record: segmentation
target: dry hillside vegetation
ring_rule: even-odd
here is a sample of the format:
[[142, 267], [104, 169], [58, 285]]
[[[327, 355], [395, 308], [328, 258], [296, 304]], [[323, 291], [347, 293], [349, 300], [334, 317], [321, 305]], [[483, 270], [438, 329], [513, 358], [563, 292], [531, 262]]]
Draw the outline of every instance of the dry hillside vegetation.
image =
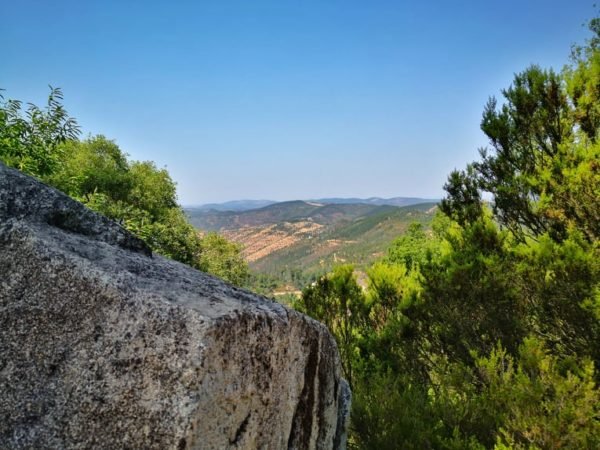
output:
[[293, 222], [287, 222], [251, 227], [243, 227], [239, 229], [222, 231], [228, 239], [241, 244], [244, 246], [243, 255], [248, 262], [253, 262], [265, 257], [275, 252], [291, 246], [303, 239], [311, 239], [322, 231], [323, 225], [308, 221]]
[[403, 234], [412, 222], [419, 222], [427, 228], [436, 212], [435, 204], [427, 203], [402, 207], [386, 205], [356, 204], [322, 204], [313, 202], [293, 201], [274, 204], [254, 210], [238, 211], [219, 211], [187, 210], [190, 220], [201, 230], [214, 230], [243, 246], [243, 256], [249, 264], [251, 270], [262, 276], [264, 292], [296, 292], [325, 273], [338, 263], [353, 263], [357, 269], [363, 269], [386, 252], [392, 241]]

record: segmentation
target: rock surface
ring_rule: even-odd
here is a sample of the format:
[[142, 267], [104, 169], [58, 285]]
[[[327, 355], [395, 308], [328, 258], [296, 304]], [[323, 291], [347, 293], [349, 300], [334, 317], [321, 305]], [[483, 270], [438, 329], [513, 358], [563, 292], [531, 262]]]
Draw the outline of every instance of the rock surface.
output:
[[276, 303], [231, 286], [215, 278], [151, 253], [145, 244], [114, 223], [94, 213], [59, 192], [0, 164], [0, 448], [143, 448], [147, 449], [228, 448], [343, 448], [349, 403], [349, 389], [340, 375], [339, 355], [333, 338], [321, 324]]

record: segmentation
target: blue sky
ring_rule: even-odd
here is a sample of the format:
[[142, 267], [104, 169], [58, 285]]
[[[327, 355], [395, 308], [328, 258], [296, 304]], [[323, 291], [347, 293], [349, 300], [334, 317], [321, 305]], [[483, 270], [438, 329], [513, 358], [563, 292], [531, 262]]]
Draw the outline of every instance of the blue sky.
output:
[[352, 0], [276, 1], [60, 1], [2, 0], [0, 85], [9, 97], [42, 104], [50, 84], [63, 88], [67, 110], [79, 121], [85, 133], [102, 134], [116, 141], [133, 159], [152, 160], [168, 169], [178, 184], [180, 203], [191, 204], [247, 198], [290, 199], [341, 196], [407, 196], [440, 197], [447, 174], [477, 157], [477, 148], [487, 143], [478, 126], [486, 99], [509, 85], [513, 75], [533, 63], [559, 69], [567, 62], [570, 46], [588, 36], [583, 24], [594, 15], [593, 1], [512, 0], [501, 2], [465, 1], [356, 1]]

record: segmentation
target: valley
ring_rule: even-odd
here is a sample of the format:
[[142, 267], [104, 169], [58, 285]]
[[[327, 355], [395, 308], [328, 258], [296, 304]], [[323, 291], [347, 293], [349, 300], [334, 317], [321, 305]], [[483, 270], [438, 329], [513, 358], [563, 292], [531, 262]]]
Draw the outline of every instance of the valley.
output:
[[[419, 222], [428, 228], [437, 208], [435, 202], [429, 201], [404, 206], [370, 203], [351, 203], [362, 199], [331, 199], [337, 203], [324, 203], [328, 200], [310, 201], [294, 201], [274, 203], [261, 208], [238, 211], [211, 210], [188, 208], [186, 212], [192, 224], [202, 231], [217, 231], [228, 239], [243, 245], [243, 254], [256, 278], [256, 289], [270, 295], [282, 295], [288, 293], [295, 293], [338, 264], [353, 264], [360, 272], [383, 256], [394, 239], [403, 234], [411, 222]], [[419, 199], [408, 199], [413, 202]]]

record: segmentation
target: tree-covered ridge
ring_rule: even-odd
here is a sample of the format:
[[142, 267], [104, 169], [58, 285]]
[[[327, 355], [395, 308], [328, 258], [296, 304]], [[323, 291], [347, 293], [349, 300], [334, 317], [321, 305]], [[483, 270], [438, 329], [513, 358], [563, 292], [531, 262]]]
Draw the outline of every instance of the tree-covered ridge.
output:
[[154, 251], [163, 255], [223, 278], [237, 285], [245, 284], [248, 276], [247, 265], [241, 256], [241, 248], [213, 232], [200, 237], [177, 202], [176, 186], [166, 169], [157, 168], [152, 161], [131, 161], [115, 142], [100, 135], [79, 140], [79, 128], [75, 120], [69, 116], [61, 103], [62, 95], [61, 90], [51, 88], [47, 105], [44, 109], [31, 104], [24, 110], [20, 101], [0, 99], [0, 161], [39, 178], [108, 217], [119, 222], [130, 231], [145, 240]]
[[480, 152], [482, 158], [451, 174], [445, 187], [447, 195], [429, 234], [415, 224], [390, 247], [387, 255], [368, 272], [368, 287], [360, 290], [351, 266], [340, 267], [305, 289], [295, 307], [326, 323], [338, 341], [346, 377], [351, 381], [354, 394], [350, 446], [368, 449], [558, 449], [600, 449], [600, 279], [600, 51], [600, 19], [590, 22], [594, 37], [584, 46], [574, 48], [570, 64], [560, 73], [533, 66], [516, 75], [512, 86], [502, 91], [503, 102], [491, 98], [484, 110], [481, 127], [491, 144]]

